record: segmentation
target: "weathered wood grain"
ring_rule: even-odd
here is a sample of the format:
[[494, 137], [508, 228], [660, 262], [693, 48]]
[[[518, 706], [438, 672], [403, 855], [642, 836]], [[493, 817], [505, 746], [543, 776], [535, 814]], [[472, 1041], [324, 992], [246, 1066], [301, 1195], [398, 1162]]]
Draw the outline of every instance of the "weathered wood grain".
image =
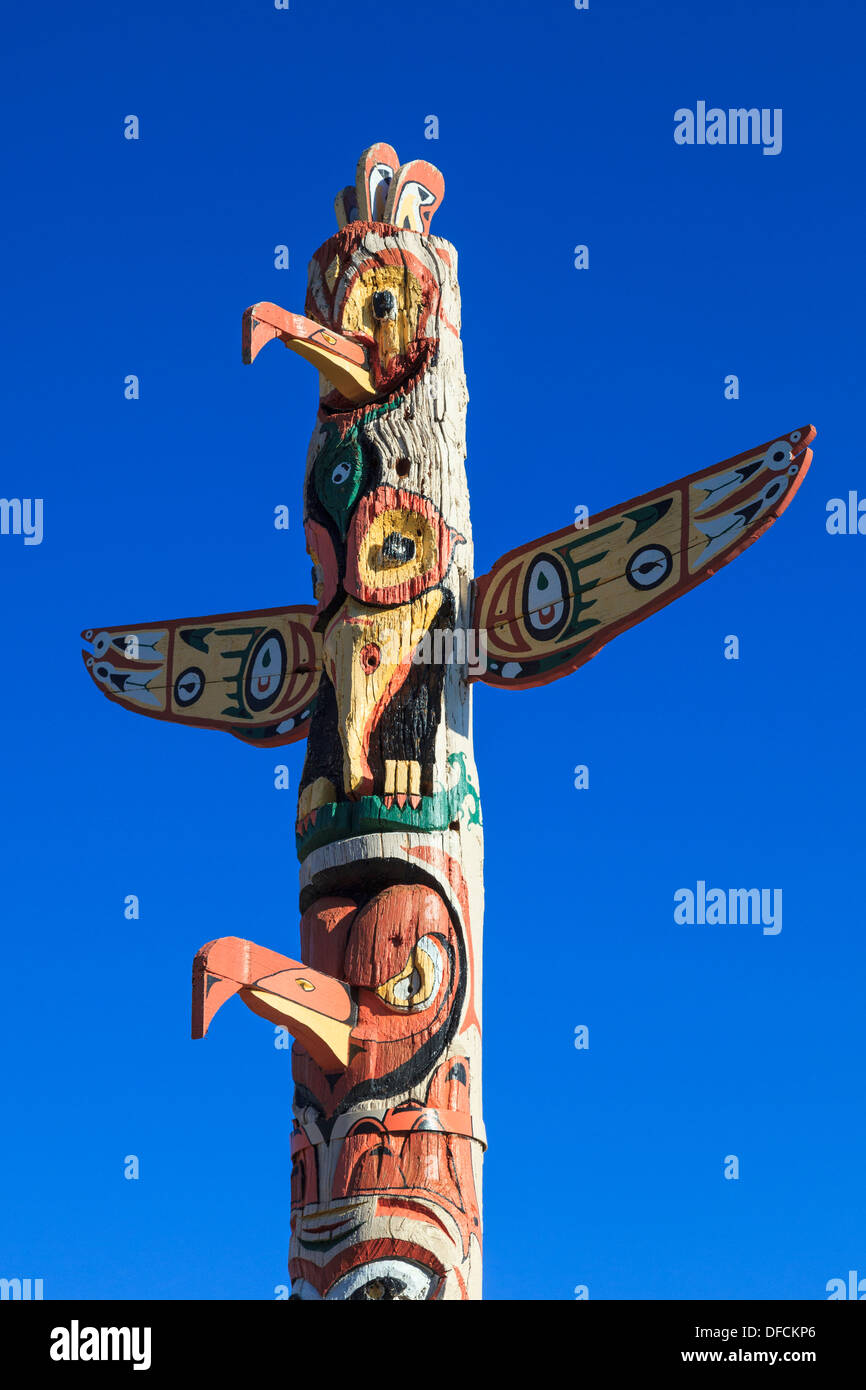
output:
[[[321, 399], [304, 478], [304, 532], [311, 561], [314, 605], [85, 631], [88, 672], [107, 696], [136, 712], [225, 731], [265, 748], [307, 737], [296, 819], [302, 962], [242, 938], [222, 937], [199, 950], [193, 967], [193, 1037], [204, 1037], [218, 1009], [236, 994], [254, 1012], [294, 1035], [290, 1270], [293, 1300], [467, 1300], [481, 1297], [481, 1177], [485, 1140], [481, 1092], [482, 823], [472, 730], [472, 682], [523, 688], [546, 683], [577, 668], [610, 639], [703, 581], [757, 539], [788, 505], [809, 466], [814, 429], [807, 427], [537, 541], [514, 548], [475, 582], [466, 467], [466, 401], [456, 249], [428, 231], [445, 189], [440, 172], [421, 159], [401, 165], [392, 147], [377, 143], [363, 152], [352, 185], [335, 199], [338, 231], [312, 255], [304, 315], [264, 302], [245, 311], [242, 344], [244, 362], [277, 340], [318, 369]], [[470, 658], [470, 636], [486, 649], [486, 664]]]

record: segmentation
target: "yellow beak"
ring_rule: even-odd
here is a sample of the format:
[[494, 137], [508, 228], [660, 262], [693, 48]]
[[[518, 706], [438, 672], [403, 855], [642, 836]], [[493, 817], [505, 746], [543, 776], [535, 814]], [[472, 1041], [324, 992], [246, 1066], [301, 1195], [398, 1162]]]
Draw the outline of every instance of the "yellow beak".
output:
[[208, 943], [194, 956], [193, 971], [192, 1037], [204, 1038], [214, 1014], [236, 993], [253, 1012], [288, 1030], [326, 1071], [343, 1070], [349, 1063], [352, 1046], [352, 1031], [357, 1011], [347, 984], [245, 939], [227, 936]]
[[243, 362], [250, 364], [265, 344], [277, 337], [290, 349], [312, 363], [341, 394], [353, 403], [359, 404], [374, 400], [377, 394], [368, 363], [367, 351], [362, 345], [332, 331], [310, 319], [289, 312], [270, 302], [261, 302], [246, 309], [243, 318]]

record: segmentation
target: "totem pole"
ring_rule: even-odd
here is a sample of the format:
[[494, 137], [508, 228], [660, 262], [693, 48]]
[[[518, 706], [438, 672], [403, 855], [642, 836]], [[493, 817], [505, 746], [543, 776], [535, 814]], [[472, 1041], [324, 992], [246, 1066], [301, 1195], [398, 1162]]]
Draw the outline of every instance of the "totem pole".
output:
[[441, 174], [424, 160], [401, 165], [392, 147], [378, 143], [361, 155], [355, 181], [335, 199], [339, 230], [312, 256], [305, 317], [262, 302], [244, 313], [244, 362], [275, 338], [319, 369], [320, 406], [307, 460], [304, 516], [315, 604], [85, 631], [87, 668], [108, 697], [141, 714], [226, 731], [261, 749], [307, 739], [296, 826], [300, 865], [300, 962], [238, 937], [220, 938], [200, 948], [193, 965], [193, 1037], [203, 1037], [219, 1007], [233, 995], [294, 1037], [290, 1271], [293, 1299], [467, 1300], [481, 1298], [481, 1067], [482, 825], [472, 741], [472, 682], [516, 689], [545, 684], [577, 669], [613, 637], [700, 583], [755, 541], [787, 507], [809, 467], [814, 429], [809, 426], [512, 551], [475, 580], [465, 461], [466, 388], [463, 370], [456, 251], [428, 229], [445, 191]]

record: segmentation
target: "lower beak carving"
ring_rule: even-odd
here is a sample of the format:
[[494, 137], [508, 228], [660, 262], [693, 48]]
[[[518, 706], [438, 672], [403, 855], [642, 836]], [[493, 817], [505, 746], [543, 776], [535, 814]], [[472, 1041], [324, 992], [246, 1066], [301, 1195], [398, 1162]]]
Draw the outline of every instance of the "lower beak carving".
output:
[[275, 338], [279, 339], [290, 349], [312, 363], [345, 398], [358, 405], [376, 399], [377, 392], [369, 366], [367, 350], [363, 345], [328, 329], [312, 320], [289, 312], [270, 302], [261, 302], [246, 309], [243, 318], [243, 362], [250, 364], [264, 345]]
[[280, 1026], [285, 1026], [325, 1071], [345, 1070], [350, 1058], [352, 1031], [356, 1016], [355, 1004], [348, 986], [330, 976], [308, 969], [305, 965], [243, 939], [229, 936], [206, 944], [195, 956], [193, 966], [192, 1038], [204, 1038], [214, 1015], [226, 1000], [236, 993], [252, 1011]]

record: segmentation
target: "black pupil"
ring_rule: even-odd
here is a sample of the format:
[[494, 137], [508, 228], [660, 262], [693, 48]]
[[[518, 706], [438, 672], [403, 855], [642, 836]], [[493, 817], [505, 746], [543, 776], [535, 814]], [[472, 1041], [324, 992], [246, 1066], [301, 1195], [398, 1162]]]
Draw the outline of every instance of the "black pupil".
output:
[[394, 531], [385, 538], [382, 548], [383, 557], [387, 562], [400, 564], [408, 562], [415, 556], [415, 542], [411, 539]]
[[379, 319], [384, 319], [394, 317], [396, 309], [396, 301], [393, 293], [389, 290], [380, 291], [374, 292], [372, 300], [374, 315]]
[[384, 1277], [370, 1281], [349, 1296], [349, 1301], [381, 1300], [386, 1301], [402, 1301], [406, 1299], [405, 1286], [403, 1280], [392, 1277]]

